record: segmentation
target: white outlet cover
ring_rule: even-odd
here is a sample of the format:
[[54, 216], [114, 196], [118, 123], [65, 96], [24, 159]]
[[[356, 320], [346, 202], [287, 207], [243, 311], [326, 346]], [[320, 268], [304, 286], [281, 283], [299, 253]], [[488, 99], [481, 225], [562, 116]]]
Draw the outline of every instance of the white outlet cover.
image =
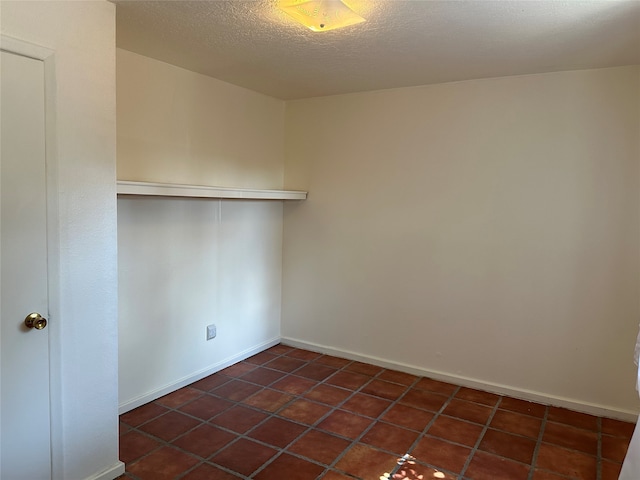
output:
[[216, 328], [215, 324], [213, 324], [207, 326], [207, 340], [210, 340], [216, 337]]

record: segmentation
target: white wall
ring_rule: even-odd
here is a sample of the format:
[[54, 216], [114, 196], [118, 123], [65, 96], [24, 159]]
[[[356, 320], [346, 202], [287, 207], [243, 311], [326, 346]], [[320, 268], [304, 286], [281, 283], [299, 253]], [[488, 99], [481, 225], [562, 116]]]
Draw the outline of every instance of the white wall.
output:
[[255, 92], [124, 50], [117, 49], [118, 139], [117, 145], [118, 167], [118, 179], [127, 180], [257, 188], [281, 188], [283, 180], [284, 102]]
[[287, 102], [285, 187], [309, 189], [308, 201], [285, 207], [282, 336], [289, 342], [366, 358], [492, 390], [629, 419], [639, 411], [632, 358], [639, 316], [639, 225], [638, 204], [640, 147], [638, 99], [639, 67], [625, 67], [472, 81]]
[[58, 265], [57, 291], [51, 292], [52, 300], [50, 331], [51, 352], [52, 432], [54, 478], [77, 479], [90, 478], [113, 478], [123, 471], [123, 465], [118, 461], [117, 376], [117, 286], [115, 172], [115, 6], [105, 1], [78, 1], [17, 2], [3, 1], [1, 5], [1, 33], [54, 50], [56, 92], [53, 107], [55, 111], [54, 158], [48, 158], [49, 166], [57, 165], [59, 224], [59, 251], [53, 254]]
[[[226, 366], [278, 342], [280, 337], [282, 241], [282, 202], [263, 201], [150, 198], [120, 198], [118, 202], [120, 365], [120, 409], [126, 411]], [[282, 188], [284, 133], [284, 102], [119, 49], [117, 55], [118, 131], [118, 175], [119, 179], [277, 189]], [[206, 341], [206, 324], [217, 324], [217, 339]]]

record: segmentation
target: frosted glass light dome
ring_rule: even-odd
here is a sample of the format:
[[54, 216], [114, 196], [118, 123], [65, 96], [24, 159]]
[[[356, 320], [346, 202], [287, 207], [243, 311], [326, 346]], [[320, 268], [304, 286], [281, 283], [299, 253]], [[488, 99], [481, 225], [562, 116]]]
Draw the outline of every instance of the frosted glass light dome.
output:
[[281, 0], [278, 5], [279, 8], [300, 23], [315, 32], [327, 31], [360, 23], [366, 20], [357, 14], [346, 4], [340, 0]]

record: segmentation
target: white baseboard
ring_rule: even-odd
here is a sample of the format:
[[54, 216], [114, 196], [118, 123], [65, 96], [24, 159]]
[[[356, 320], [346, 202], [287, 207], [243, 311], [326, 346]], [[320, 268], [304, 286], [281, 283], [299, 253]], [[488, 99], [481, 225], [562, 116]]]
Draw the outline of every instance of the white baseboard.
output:
[[250, 357], [280, 343], [280, 337], [276, 337], [268, 341], [245, 350], [239, 353], [191, 374], [176, 380], [176, 381], [144, 394], [124, 402], [119, 405], [119, 414], [125, 413], [131, 410], [154, 400], [174, 391], [197, 381], [245, 359]]
[[103, 471], [86, 478], [85, 480], [113, 480], [125, 473], [125, 464], [119, 461], [115, 464], [107, 469]]
[[352, 360], [364, 362], [387, 368], [451, 383], [524, 400], [555, 406], [562, 407], [576, 411], [635, 423], [638, 419], [639, 412], [618, 409], [607, 406], [578, 401], [574, 399], [564, 398], [533, 391], [518, 389], [505, 385], [488, 383], [476, 379], [429, 370], [415, 366], [391, 361], [378, 357], [360, 354], [283, 336], [281, 342], [286, 345], [340, 357]]
[[[528, 390], [519, 389], [505, 385], [490, 383], [475, 379], [426, 369], [412, 365], [392, 361], [375, 356], [371, 356], [287, 337], [273, 339], [245, 350], [206, 368], [145, 394], [120, 404], [119, 413], [121, 414], [143, 405], [212, 374], [282, 342], [286, 345], [332, 355], [352, 360], [365, 362], [387, 368], [481, 390], [534, 402], [566, 408], [576, 411], [635, 423], [638, 419], [639, 412], [618, 409], [603, 405], [589, 403]], [[108, 477], [95, 477], [96, 480], [102, 480]]]

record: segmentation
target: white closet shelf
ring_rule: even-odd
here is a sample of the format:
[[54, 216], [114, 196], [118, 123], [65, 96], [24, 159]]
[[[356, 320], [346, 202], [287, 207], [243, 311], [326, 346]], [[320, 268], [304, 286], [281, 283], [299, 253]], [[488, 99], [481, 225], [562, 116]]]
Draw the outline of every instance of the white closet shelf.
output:
[[275, 200], [305, 200], [307, 197], [307, 192], [303, 191], [281, 190], [265, 190], [245, 188], [237, 188], [176, 184], [154, 183], [130, 181], [117, 181], [117, 195], [146, 196], [179, 197], [213, 198], [224, 199], [252, 199]]

